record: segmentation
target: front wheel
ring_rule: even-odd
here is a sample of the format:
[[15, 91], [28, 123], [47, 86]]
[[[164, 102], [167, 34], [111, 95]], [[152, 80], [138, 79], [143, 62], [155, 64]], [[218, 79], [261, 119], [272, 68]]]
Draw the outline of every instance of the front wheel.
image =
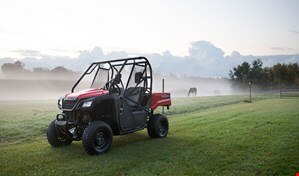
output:
[[71, 144], [73, 140], [64, 136], [63, 135], [56, 127], [55, 121], [57, 120], [55, 120], [51, 122], [48, 127], [47, 136], [48, 141], [53, 147], [57, 147], [65, 145], [67, 145]]
[[148, 134], [151, 138], [161, 138], [166, 137], [169, 129], [169, 125], [168, 120], [164, 115], [160, 114], [156, 114], [156, 115], [151, 116], [147, 124], [147, 128]]
[[94, 121], [96, 122], [91, 122], [88, 126], [84, 131], [83, 136], [83, 140], [82, 140], [84, 148], [87, 153], [91, 155], [96, 155], [104, 153], [108, 151], [111, 146], [113, 137], [113, 133], [111, 128], [107, 123], [100, 121]]

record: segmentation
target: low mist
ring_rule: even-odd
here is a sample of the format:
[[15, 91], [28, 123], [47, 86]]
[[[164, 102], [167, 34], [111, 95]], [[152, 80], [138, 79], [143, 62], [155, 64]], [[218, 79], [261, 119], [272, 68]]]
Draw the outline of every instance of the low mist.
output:
[[0, 82], [0, 101], [5, 100], [38, 100], [53, 99], [57, 99], [61, 96], [69, 92], [70, 92], [71, 89], [75, 81], [69, 80], [11, 80], [1, 79]]
[[[29, 77], [21, 76], [23, 75], [12, 74], [9, 78], [4, 75], [1, 75], [0, 80], [0, 101], [9, 100], [36, 100], [57, 99], [62, 96], [70, 92], [72, 88], [75, 83], [79, 78], [81, 74], [79, 73], [69, 75], [71, 74], [58, 74], [50, 76], [36, 74]], [[228, 95], [235, 94], [228, 79], [215, 79], [209, 78], [191, 77], [185, 76], [181, 77], [171, 74], [168, 75], [154, 74], [153, 92], [162, 92], [162, 78], [165, 82], [165, 92], [170, 92], [173, 97], [187, 97], [189, 88], [193, 87], [197, 88], [197, 96], [209, 96]], [[85, 83], [87, 89], [92, 82], [88, 83]]]
[[[153, 91], [156, 92], [161, 92], [162, 90], [162, 79], [164, 79], [164, 88], [166, 92], [171, 92], [173, 98], [174, 97], [186, 97], [188, 96], [188, 92], [190, 88], [196, 88], [197, 90], [196, 96], [210, 96], [229, 95], [234, 94], [238, 92], [234, 91], [229, 80], [225, 78], [217, 79], [210, 78], [192, 77], [186, 77], [188, 76], [181, 77], [177, 77], [173, 75], [168, 76], [164, 76], [160, 75], [154, 78], [154, 84]], [[190, 97], [194, 96], [196, 95], [190, 95]]]

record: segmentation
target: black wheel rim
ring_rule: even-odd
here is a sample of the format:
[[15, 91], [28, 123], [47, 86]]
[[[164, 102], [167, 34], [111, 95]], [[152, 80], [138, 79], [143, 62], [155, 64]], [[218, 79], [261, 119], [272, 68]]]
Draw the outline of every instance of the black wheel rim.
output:
[[94, 146], [97, 151], [101, 152], [106, 147], [108, 143], [109, 137], [105, 131], [104, 130], [100, 130], [98, 131], [97, 131], [94, 137]]
[[161, 136], [165, 136], [167, 132], [168, 128], [166, 120], [162, 119], [159, 121], [158, 127], [159, 135]]
[[62, 142], [68, 141], [66, 139], [60, 136], [59, 135], [58, 140], [60, 140]]
[[56, 129], [56, 131], [57, 139], [61, 141], [62, 142], [68, 141], [67, 140], [62, 134], [59, 130], [60, 129]]

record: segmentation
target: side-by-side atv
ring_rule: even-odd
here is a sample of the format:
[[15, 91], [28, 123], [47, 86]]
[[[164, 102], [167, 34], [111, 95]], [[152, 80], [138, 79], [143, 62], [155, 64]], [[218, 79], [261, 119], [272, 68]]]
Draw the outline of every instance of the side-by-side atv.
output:
[[[130, 58], [92, 63], [75, 84], [70, 93], [62, 97], [58, 101], [58, 106], [63, 112], [58, 114], [55, 120], [50, 123], [48, 128], [47, 135], [48, 142], [55, 147], [67, 145], [71, 144], [73, 140], [82, 140], [83, 146], [87, 153], [93, 155], [101, 154], [109, 150], [112, 143], [113, 135], [122, 135], [138, 131], [147, 128], [148, 134], [152, 138], [161, 138], [166, 137], [169, 127], [167, 118], [163, 115], [154, 113], [155, 109], [160, 106], [170, 107], [171, 103], [170, 93], [152, 93], [152, 88], [153, 78], [151, 66], [146, 57], [138, 57], [136, 58]], [[88, 89], [80, 90], [84, 87]]]

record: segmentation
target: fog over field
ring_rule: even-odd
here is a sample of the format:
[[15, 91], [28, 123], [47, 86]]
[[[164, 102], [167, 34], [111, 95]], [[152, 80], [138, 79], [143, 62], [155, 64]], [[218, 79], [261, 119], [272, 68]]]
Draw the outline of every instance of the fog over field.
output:
[[[164, 78], [165, 84], [165, 91], [168, 91], [172, 93], [173, 97], [187, 97], [187, 95], [189, 88], [194, 87], [197, 89], [197, 95], [195, 96], [205, 96], [226, 95], [230, 95], [238, 93], [240, 93], [240, 90], [236, 90], [232, 88], [232, 86], [231, 82], [227, 79], [214, 79], [210, 78], [188, 77], [180, 77], [182, 78], [166, 76], [166, 77], [159, 75], [154, 82], [154, 91], [161, 91], [162, 87], [162, 79]], [[190, 95], [191, 97], [195, 95]]]
[[70, 91], [71, 88], [74, 83], [74, 81], [66, 80], [0, 80], [0, 101], [3, 100], [31, 100], [52, 99], [57, 99], [64, 94]]
[[[71, 89], [79, 77], [78, 75], [77, 79], [64, 79], [60, 78], [55, 80], [51, 79], [5, 79], [0, 79], [0, 100], [28, 100], [51, 99], [57, 99], [62, 96], [71, 91]], [[153, 88], [153, 92], [162, 92], [162, 80], [164, 77], [165, 83], [165, 92], [171, 92], [172, 97], [187, 97], [188, 90], [192, 87], [197, 87], [197, 96], [229, 95], [234, 93], [230, 83], [227, 79], [212, 79], [193, 77], [175, 77], [172, 75], [167, 75], [163, 76], [159, 74], [155, 74], [154, 77]], [[88, 88], [90, 86], [91, 82], [85, 82], [84, 88]], [[61, 77], [66, 78], [65, 75]]]

